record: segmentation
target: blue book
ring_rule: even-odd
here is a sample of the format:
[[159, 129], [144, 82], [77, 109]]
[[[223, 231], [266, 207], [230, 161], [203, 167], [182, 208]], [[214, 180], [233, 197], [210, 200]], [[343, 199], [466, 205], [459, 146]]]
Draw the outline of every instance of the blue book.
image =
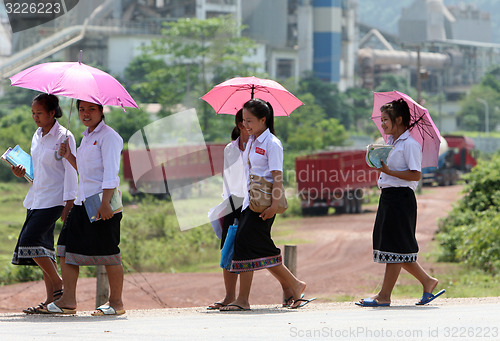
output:
[[382, 167], [381, 160], [387, 165], [387, 159], [391, 151], [393, 150], [394, 146], [390, 145], [378, 144], [371, 144], [367, 146], [366, 160], [367, 164], [371, 167], [378, 168]]
[[2, 160], [10, 165], [15, 166], [22, 165], [25, 169], [25, 176], [24, 174], [25, 179], [31, 183], [33, 183], [34, 176], [33, 169], [33, 165], [31, 156], [27, 153], [18, 145], [13, 148], [9, 147], [5, 153], [1, 157]]
[[[84, 206], [88, 216], [91, 223], [101, 218], [97, 219], [97, 212], [101, 205], [103, 192], [101, 192], [86, 198], [84, 202]], [[120, 212], [123, 208], [121, 196], [121, 192], [116, 188], [115, 189], [112, 196], [110, 202], [111, 207], [114, 213]]]

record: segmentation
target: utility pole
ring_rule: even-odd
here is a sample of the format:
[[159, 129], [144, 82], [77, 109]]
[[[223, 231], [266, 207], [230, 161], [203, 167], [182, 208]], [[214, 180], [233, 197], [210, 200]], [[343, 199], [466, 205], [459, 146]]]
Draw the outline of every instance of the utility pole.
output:
[[420, 76], [421, 68], [421, 63], [420, 50], [420, 46], [417, 46], [417, 102], [420, 104], [422, 104], [421, 92], [421, 74]]
[[485, 106], [485, 135], [488, 136], [489, 134], [489, 106], [487, 101], [483, 99], [479, 98], [476, 98], [477, 101], [481, 103]]

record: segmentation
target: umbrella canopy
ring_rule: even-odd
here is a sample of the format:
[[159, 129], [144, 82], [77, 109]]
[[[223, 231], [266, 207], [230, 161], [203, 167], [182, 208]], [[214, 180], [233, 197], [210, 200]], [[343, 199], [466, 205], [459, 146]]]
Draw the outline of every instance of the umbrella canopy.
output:
[[427, 109], [416, 102], [409, 96], [403, 93], [396, 91], [390, 92], [375, 92], [373, 109], [371, 117], [386, 142], [389, 136], [384, 134], [381, 125], [381, 115], [380, 108], [385, 104], [402, 98], [409, 106], [411, 118], [410, 123], [410, 134], [422, 147], [422, 167], [436, 167], [438, 163], [439, 150], [441, 138], [440, 132], [435, 125]]
[[291, 112], [301, 105], [304, 105], [301, 101], [288, 91], [281, 85], [275, 81], [267, 79], [262, 79], [255, 77], [236, 77], [228, 80], [217, 85], [201, 98], [211, 105], [218, 114], [228, 114], [235, 115], [249, 99], [259, 98], [270, 103], [273, 106], [274, 116], [289, 116]]
[[122, 85], [113, 77], [107, 73], [98, 69], [79, 62], [51, 62], [33, 66], [22, 71], [11, 77], [11, 85], [24, 88], [35, 90], [49, 94], [58, 95], [103, 105], [107, 105], [138, 108], [138, 106]]

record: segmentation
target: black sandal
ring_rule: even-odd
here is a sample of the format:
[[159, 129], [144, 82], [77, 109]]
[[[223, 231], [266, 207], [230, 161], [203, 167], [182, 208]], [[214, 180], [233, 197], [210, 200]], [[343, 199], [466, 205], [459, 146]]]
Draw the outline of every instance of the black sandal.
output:
[[56, 300], [62, 296], [63, 294], [63, 289], [60, 289], [53, 292], [54, 301], [55, 300]]
[[36, 314], [43, 313], [43, 309], [44, 311], [46, 308], [46, 304], [43, 302], [41, 302], [38, 306], [34, 307], [36, 306], [29, 307], [25, 309], [23, 309], [23, 312], [27, 314]]

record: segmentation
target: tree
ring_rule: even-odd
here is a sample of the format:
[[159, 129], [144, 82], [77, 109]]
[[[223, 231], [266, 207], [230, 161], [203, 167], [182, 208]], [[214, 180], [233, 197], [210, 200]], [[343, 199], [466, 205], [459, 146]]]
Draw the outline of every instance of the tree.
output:
[[489, 128], [497, 126], [500, 122], [500, 111], [495, 108], [500, 107], [500, 67], [496, 67], [484, 75], [480, 83], [471, 87], [469, 94], [459, 103], [461, 108], [457, 115], [458, 117], [458, 124], [461, 129], [469, 131], [485, 131], [485, 114], [486, 108], [482, 103], [478, 103], [477, 99], [479, 98], [485, 100], [488, 104]]
[[288, 117], [279, 117], [275, 118], [275, 124], [277, 135], [282, 141], [285, 148], [293, 153], [299, 153], [310, 152], [322, 149], [328, 146], [342, 146], [348, 137], [344, 127], [337, 119], [327, 118], [323, 109], [315, 103], [315, 97], [311, 94], [304, 94], [299, 97], [305, 105], [298, 108]]
[[127, 142], [134, 133], [151, 123], [151, 120], [147, 112], [141, 109], [127, 108], [127, 112], [123, 112], [123, 109], [121, 108], [114, 107], [110, 112], [106, 114], [106, 124], [108, 124], [116, 130], [123, 139], [124, 142]]
[[[3, 153], [8, 147], [12, 147], [19, 145], [24, 150], [29, 153], [30, 151], [32, 137], [34, 132], [37, 128], [31, 116], [31, 108], [25, 105], [24, 106], [20, 106], [14, 109], [8, 114], [0, 118], [0, 151]], [[12, 174], [9, 168], [5, 167], [0, 167], [0, 181], [15, 181], [17, 178]], [[26, 180], [17, 180], [21, 182]]]
[[328, 118], [333, 118], [342, 119], [341, 108], [342, 107], [341, 102], [342, 102], [341, 95], [336, 84], [329, 83], [322, 80], [317, 77], [311, 72], [306, 72], [304, 77], [300, 79], [298, 93], [308, 93], [313, 94], [316, 104], [322, 108]]
[[243, 28], [229, 17], [217, 17], [204, 20], [189, 18], [167, 23], [162, 31], [162, 37], [154, 40], [143, 49], [143, 54], [135, 59], [126, 71], [127, 79], [136, 82], [129, 77], [139, 77], [139, 82], [132, 86], [132, 90], [138, 97], [147, 102], [155, 101], [162, 105], [166, 114], [173, 113], [176, 105], [181, 104], [190, 107], [201, 108], [202, 126], [208, 140], [212, 138], [209, 128], [209, 123], [214, 114], [208, 105], [198, 99], [213, 86], [219, 82], [231, 77], [255, 74], [257, 66], [244, 60], [255, 46], [254, 40], [239, 35]]

